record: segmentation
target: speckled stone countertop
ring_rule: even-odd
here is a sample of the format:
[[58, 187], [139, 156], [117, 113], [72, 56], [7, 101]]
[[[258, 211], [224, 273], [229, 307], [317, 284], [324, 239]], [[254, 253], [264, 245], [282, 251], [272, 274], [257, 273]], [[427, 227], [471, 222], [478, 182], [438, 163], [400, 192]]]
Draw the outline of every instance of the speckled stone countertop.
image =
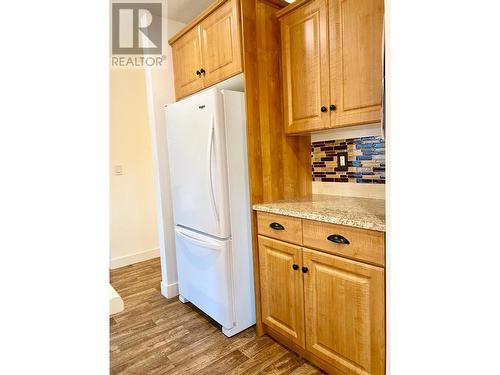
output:
[[385, 200], [325, 195], [312, 195], [311, 197], [294, 200], [289, 200], [258, 204], [253, 205], [253, 210], [271, 213], [325, 222], [385, 232]]

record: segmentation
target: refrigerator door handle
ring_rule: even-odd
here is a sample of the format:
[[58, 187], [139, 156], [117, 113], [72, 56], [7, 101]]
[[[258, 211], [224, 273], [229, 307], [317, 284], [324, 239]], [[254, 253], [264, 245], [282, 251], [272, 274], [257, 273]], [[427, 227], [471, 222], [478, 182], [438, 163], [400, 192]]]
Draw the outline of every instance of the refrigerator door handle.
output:
[[207, 163], [207, 168], [209, 185], [211, 202], [211, 207], [215, 215], [218, 223], [220, 221], [218, 211], [216, 204], [215, 193], [214, 195], [212, 176], [212, 154], [214, 134], [214, 116], [212, 113], [211, 118], [211, 123], [209, 131]]
[[216, 241], [208, 241], [199, 239], [194, 237], [190, 235], [186, 231], [179, 227], [176, 227], [174, 232], [188, 241], [204, 248], [209, 248], [213, 250], [220, 250], [220, 244], [215, 242]]

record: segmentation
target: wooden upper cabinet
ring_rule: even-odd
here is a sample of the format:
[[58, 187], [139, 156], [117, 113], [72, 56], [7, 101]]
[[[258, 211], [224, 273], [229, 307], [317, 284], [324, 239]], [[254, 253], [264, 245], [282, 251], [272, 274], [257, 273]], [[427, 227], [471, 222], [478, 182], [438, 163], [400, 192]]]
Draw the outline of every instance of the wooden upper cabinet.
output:
[[233, 6], [232, 2], [228, 1], [226, 3], [211, 14], [200, 24], [201, 46], [203, 59], [204, 79], [205, 88], [206, 87], [232, 76], [242, 71], [241, 54], [240, 42], [241, 44], [238, 10], [238, 6]]
[[199, 27], [195, 27], [177, 40], [172, 46], [172, 51], [174, 71], [175, 92], [177, 97], [183, 97], [191, 93], [201, 90], [204, 86], [203, 79], [198, 75], [196, 73], [202, 65], [199, 31]]
[[380, 122], [382, 71], [382, 36], [384, 7], [383, 0], [298, 0], [276, 13], [281, 23], [282, 66], [284, 97], [285, 128], [288, 133], [306, 133], [316, 130], [345, 126]]
[[381, 118], [382, 51], [383, 20], [384, 8], [383, 0], [329, 0], [330, 8], [330, 28], [332, 37], [330, 39], [330, 50], [336, 52], [331, 54], [331, 86], [332, 96], [336, 97], [335, 104], [337, 108], [332, 117], [332, 127], [379, 122]]
[[175, 87], [177, 100], [242, 72], [241, 32], [239, 6], [239, 0], [215, 1], [207, 10], [196, 18], [169, 41], [172, 47]]
[[303, 263], [309, 270], [304, 275], [304, 284], [306, 327], [306, 348], [310, 352], [348, 374], [377, 375], [385, 374], [385, 330], [384, 269], [316, 251], [303, 248]]
[[282, 45], [282, 63], [285, 128], [287, 133], [304, 132], [302, 131], [321, 129], [329, 126], [330, 118], [328, 111], [330, 93], [329, 88], [328, 18], [328, 6], [326, 0], [314, 0], [308, 2], [294, 11], [280, 18]]
[[261, 301], [263, 323], [267, 325], [302, 347], [305, 347], [304, 324], [303, 279], [300, 267], [302, 263], [302, 252], [301, 247], [259, 236], [258, 240], [259, 252]]

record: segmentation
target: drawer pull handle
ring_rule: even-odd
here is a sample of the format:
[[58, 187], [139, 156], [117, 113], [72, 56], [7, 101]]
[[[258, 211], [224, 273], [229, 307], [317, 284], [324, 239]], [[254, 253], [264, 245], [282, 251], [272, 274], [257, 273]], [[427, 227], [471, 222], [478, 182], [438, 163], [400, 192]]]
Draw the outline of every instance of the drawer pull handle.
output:
[[306, 266], [302, 267], [302, 271], [303, 273], [307, 273], [308, 271], [308, 267], [304, 267]]
[[293, 264], [292, 266], [293, 270], [298, 270], [299, 268], [300, 267], [296, 264]]
[[275, 230], [284, 230], [285, 228], [280, 224], [276, 222], [272, 222], [274, 223], [269, 224], [269, 227]]
[[327, 237], [327, 241], [328, 240], [335, 243], [348, 245], [351, 243], [346, 238], [340, 235], [334, 234], [331, 235]]

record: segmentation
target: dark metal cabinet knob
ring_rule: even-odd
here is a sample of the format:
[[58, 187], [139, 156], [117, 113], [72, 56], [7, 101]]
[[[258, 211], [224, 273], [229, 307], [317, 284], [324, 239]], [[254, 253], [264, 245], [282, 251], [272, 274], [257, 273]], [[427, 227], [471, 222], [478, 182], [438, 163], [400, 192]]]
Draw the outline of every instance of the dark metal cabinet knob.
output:
[[293, 270], [298, 270], [299, 268], [300, 267], [296, 264], [293, 264], [292, 266]]
[[198, 69], [196, 72], [196, 75], [201, 76], [201, 73]]
[[321, 112], [327, 112], [327, 108], [324, 106], [321, 107]]
[[303, 273], [307, 273], [308, 272], [308, 268], [306, 267], [302, 267], [302, 271]]
[[348, 239], [340, 235], [336, 234], [333, 234], [329, 236], [328, 235], [327, 240], [328, 240], [335, 243], [349, 245], [350, 243]]
[[284, 230], [285, 228], [280, 224], [276, 222], [272, 222], [274, 223], [269, 224], [269, 227], [275, 230]]
[[206, 71], [202, 68], [201, 70], [200, 68], [200, 74], [201, 74], [205, 75]]
[[333, 111], [336, 109], [336, 106], [333, 104], [330, 105], [330, 110]]

